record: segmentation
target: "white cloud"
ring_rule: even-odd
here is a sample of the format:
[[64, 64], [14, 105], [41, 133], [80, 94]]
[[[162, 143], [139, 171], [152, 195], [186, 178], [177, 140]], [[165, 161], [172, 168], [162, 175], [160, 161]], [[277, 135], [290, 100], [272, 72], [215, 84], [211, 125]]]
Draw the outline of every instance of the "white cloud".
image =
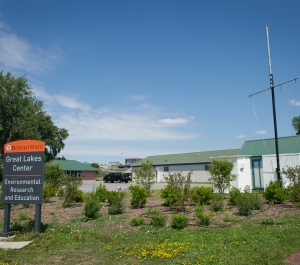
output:
[[61, 50], [57, 47], [52, 47], [48, 50], [40, 47], [31, 45], [27, 40], [21, 38], [15, 34], [7, 31], [7, 30], [2, 24], [0, 27], [0, 65], [2, 65], [2, 68], [6, 69], [10, 71], [15, 70], [20, 70], [29, 72], [37, 74], [38, 73], [44, 72], [53, 66], [61, 57]]
[[[168, 128], [175, 126], [183, 126], [195, 118], [193, 116], [185, 118], [177, 118], [157, 119], [158, 116], [161, 116], [160, 109], [154, 106], [149, 105], [138, 106], [139, 111], [137, 113], [136, 109], [130, 110], [104, 108], [97, 110], [92, 110], [87, 104], [77, 101], [74, 97], [54, 94], [55, 95], [49, 95], [42, 86], [35, 85], [33, 89], [35, 94], [43, 100], [51, 113], [53, 113], [53, 117], [58, 117], [54, 121], [57, 126], [68, 129], [70, 135], [68, 139], [73, 140], [158, 140], [180, 140], [196, 138], [201, 136], [197, 134], [181, 132], [177, 130]], [[63, 110], [58, 105], [65, 107]], [[73, 110], [68, 112], [68, 109]]]
[[177, 126], [185, 124], [189, 122], [189, 121], [194, 119], [194, 117], [191, 117], [187, 118], [177, 118], [173, 119], [169, 118], [163, 119], [158, 120], [159, 123], [169, 126]]
[[84, 111], [85, 111], [89, 110], [89, 106], [87, 104], [83, 104], [78, 101], [77, 100], [66, 96], [58, 95], [53, 95], [54, 99], [61, 105], [65, 107], [67, 107], [73, 109], [80, 109]]
[[40, 98], [47, 103], [49, 103], [53, 102], [53, 96], [49, 95], [44, 89], [42, 86], [36, 85], [32, 85], [32, 90], [37, 98]]
[[146, 96], [142, 95], [135, 95], [130, 98], [133, 100], [139, 100], [137, 101], [142, 100], [146, 99]]
[[169, 129], [163, 124], [157, 123], [156, 117], [148, 113], [140, 113], [136, 114], [134, 111], [130, 112], [124, 112], [123, 110], [113, 111], [106, 110], [106, 113], [94, 111], [91, 111], [82, 113], [78, 112], [66, 113], [60, 113], [58, 118], [55, 122], [59, 127], [63, 127], [69, 130], [70, 138], [72, 140], [152, 140], [164, 140], [185, 139], [189, 139], [199, 137], [199, 135], [189, 133], [185, 133]]
[[[65, 128], [69, 131], [69, 140], [81, 141], [88, 142], [94, 140], [136, 140], [140, 141], [145, 140], [182, 140], [200, 137], [200, 135], [193, 133], [188, 133], [169, 128], [175, 126], [183, 126], [195, 118], [193, 116], [186, 118], [162, 119], [158, 119], [159, 116], [162, 116], [160, 108], [149, 104], [137, 106], [136, 109], [123, 109], [114, 107], [113, 109], [106, 107], [96, 110], [92, 110], [87, 104], [77, 101], [74, 97], [54, 94], [50, 95], [40, 86], [34, 86], [34, 91], [37, 97], [45, 100], [46, 106], [53, 115], [53, 120], [58, 127]], [[58, 107], [60, 105], [66, 108]]]
[[50, 95], [46, 92], [42, 86], [34, 85], [33, 86], [33, 91], [36, 97], [41, 98], [46, 104], [51, 105], [58, 103], [59, 104], [64, 107], [66, 107], [72, 109], [79, 109], [84, 111], [88, 111], [90, 109], [89, 105], [81, 103], [82, 102], [77, 101], [74, 97], [70, 96], [56, 95]]
[[237, 135], [236, 138], [240, 138], [241, 139], [247, 137], [244, 135]]
[[256, 131], [254, 134], [262, 134], [260, 135], [265, 134], [268, 132], [261, 130]]
[[293, 106], [300, 106], [300, 101], [292, 100], [290, 100], [289, 103]]

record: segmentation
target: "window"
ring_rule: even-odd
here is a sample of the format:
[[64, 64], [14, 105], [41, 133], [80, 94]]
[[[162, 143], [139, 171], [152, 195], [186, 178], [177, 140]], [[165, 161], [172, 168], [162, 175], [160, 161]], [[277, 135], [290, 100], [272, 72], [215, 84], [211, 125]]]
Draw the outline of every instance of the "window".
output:
[[209, 171], [209, 164], [205, 164], [204, 167], [205, 167], [205, 171]]
[[165, 167], [164, 168], [164, 172], [168, 172], [169, 171], [169, 167], [167, 166]]

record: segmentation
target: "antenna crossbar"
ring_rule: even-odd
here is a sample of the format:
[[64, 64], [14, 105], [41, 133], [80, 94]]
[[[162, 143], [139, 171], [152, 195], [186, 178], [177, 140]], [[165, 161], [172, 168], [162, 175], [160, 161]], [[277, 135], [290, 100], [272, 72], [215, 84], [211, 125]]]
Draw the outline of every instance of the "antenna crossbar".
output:
[[[300, 78], [293, 78], [293, 79], [283, 82], [274, 86], [273, 87], [274, 88], [290, 82], [295, 81]], [[249, 95], [248, 97], [252, 97], [252, 96], [268, 90], [272, 88], [272, 87], [268, 87], [270, 88], [265, 89]]]

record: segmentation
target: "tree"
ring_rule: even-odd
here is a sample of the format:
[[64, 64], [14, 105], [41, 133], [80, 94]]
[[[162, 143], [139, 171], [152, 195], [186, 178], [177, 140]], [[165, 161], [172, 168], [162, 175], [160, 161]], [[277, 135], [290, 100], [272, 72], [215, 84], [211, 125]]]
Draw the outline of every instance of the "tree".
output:
[[99, 169], [99, 164], [97, 163], [91, 163], [90, 166], [94, 167], [98, 169]]
[[65, 176], [63, 169], [57, 164], [46, 164], [44, 168], [44, 181], [53, 187], [54, 187], [57, 189], [61, 187]]
[[292, 120], [292, 125], [295, 129], [296, 131], [296, 135], [299, 135], [300, 133], [300, 116], [296, 117], [295, 116]]
[[154, 168], [152, 162], [148, 161], [142, 163], [142, 168], [138, 170], [135, 171], [135, 173], [136, 183], [139, 184], [144, 187], [147, 191], [148, 198], [150, 195], [150, 191], [151, 187], [155, 182], [154, 180], [157, 174], [157, 172]]
[[55, 157], [56, 160], [68, 160], [63, 156], [61, 157]]
[[219, 193], [223, 194], [225, 190], [225, 189], [230, 187], [230, 182], [236, 179], [236, 175], [232, 174], [231, 173], [235, 164], [231, 161], [227, 160], [213, 160], [209, 165], [209, 171], [211, 175], [211, 177], [209, 180], [213, 182], [213, 187], [218, 190]]
[[8, 142], [20, 140], [27, 140], [31, 139], [44, 141], [46, 145], [45, 152], [45, 160], [48, 161], [55, 158], [59, 152], [63, 149], [65, 145], [63, 141], [68, 137], [68, 131], [63, 128], [58, 128], [53, 122], [48, 114], [42, 110], [43, 102], [36, 99], [27, 80], [24, 76], [16, 78], [9, 73], [5, 75], [1, 71], [0, 76], [0, 153], [3, 153], [4, 144]]

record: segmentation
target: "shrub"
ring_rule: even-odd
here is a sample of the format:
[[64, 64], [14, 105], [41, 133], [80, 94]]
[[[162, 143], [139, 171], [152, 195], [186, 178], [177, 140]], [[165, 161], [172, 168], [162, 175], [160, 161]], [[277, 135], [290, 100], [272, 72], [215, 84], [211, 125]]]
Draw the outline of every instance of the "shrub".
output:
[[229, 199], [230, 203], [234, 204], [235, 206], [237, 203], [237, 201], [242, 194], [241, 193], [239, 189], [235, 187], [232, 187], [229, 193], [230, 197]]
[[108, 209], [108, 213], [113, 215], [122, 214], [124, 210], [124, 205], [123, 201], [125, 197], [125, 193], [123, 192], [109, 191], [108, 194], [108, 202], [109, 204]]
[[187, 226], [188, 219], [186, 215], [184, 214], [180, 214], [176, 215], [173, 215], [172, 218], [172, 222], [171, 224], [172, 228], [176, 229], [181, 230]]
[[172, 190], [170, 186], [167, 186], [161, 190], [161, 197], [165, 199], [164, 203], [162, 204], [165, 206], [169, 206], [169, 207], [180, 204], [179, 203], [179, 199], [173, 191], [172, 193]]
[[100, 202], [103, 202], [108, 199], [108, 191], [106, 186], [101, 184], [97, 187], [95, 192], [97, 197]]
[[141, 169], [135, 171], [135, 179], [137, 184], [141, 185], [143, 187], [147, 190], [147, 195], [150, 196], [150, 191], [152, 186], [155, 182], [155, 178], [157, 174], [157, 172], [153, 166], [152, 162], [148, 161], [143, 162], [142, 165]]
[[167, 215], [163, 215], [162, 213], [157, 210], [155, 211], [153, 211], [151, 215], [151, 220], [150, 224], [154, 226], [155, 227], [164, 227], [166, 224], [167, 219]]
[[300, 202], [300, 183], [296, 183], [291, 187], [291, 191], [290, 198], [292, 202], [296, 203]]
[[210, 223], [210, 216], [209, 214], [205, 214], [204, 211], [204, 205], [202, 205], [198, 204], [195, 208], [195, 213], [198, 218], [197, 223], [200, 226], [208, 226]]
[[144, 187], [136, 186], [130, 186], [129, 189], [131, 191], [132, 197], [130, 202], [132, 207], [135, 208], [141, 207], [141, 208], [145, 206], [147, 199], [147, 191]]
[[83, 193], [80, 192], [79, 188], [82, 184], [82, 178], [80, 177], [74, 177], [66, 175], [65, 176], [63, 180], [64, 189], [60, 189], [59, 192], [61, 196], [60, 196], [63, 200], [62, 206], [65, 207], [70, 207], [71, 203], [81, 201], [85, 200], [84, 199]]
[[132, 226], [136, 226], [145, 225], [146, 223], [144, 218], [142, 217], [140, 218], [135, 218], [131, 219], [130, 224]]
[[43, 188], [43, 201], [45, 202], [49, 202], [51, 197], [54, 197], [56, 195], [57, 189], [58, 188], [56, 188], [51, 185], [47, 183], [46, 182]]
[[197, 203], [202, 204], [208, 204], [211, 199], [212, 199], [213, 195], [213, 189], [210, 187], [205, 187], [201, 186], [203, 187], [198, 187], [194, 188], [192, 196], [192, 200]]
[[57, 164], [46, 164], [44, 168], [44, 179], [45, 183], [46, 183], [57, 189], [63, 185], [64, 177], [64, 172], [62, 168]]
[[92, 219], [94, 219], [98, 217], [100, 209], [101, 209], [101, 205], [100, 205], [97, 197], [95, 193], [94, 194], [90, 194], [90, 195], [86, 197], [85, 201], [84, 210], [84, 214], [87, 218]]
[[78, 188], [74, 190], [73, 198], [74, 202], [78, 203], [79, 202], [83, 202], [84, 200], [84, 192]]
[[253, 193], [249, 194], [248, 194], [250, 201], [252, 211], [253, 210], [258, 210], [262, 209], [262, 206], [263, 202], [261, 196], [261, 195]]
[[222, 195], [217, 193], [218, 194], [213, 194], [212, 202], [211, 207], [210, 207], [212, 211], [216, 211], [215, 212], [223, 210], [223, 199]]
[[191, 190], [190, 188], [192, 171], [185, 176], [183, 176], [181, 172], [175, 172], [172, 174], [169, 173], [168, 177], [164, 177], [167, 182], [167, 186], [161, 193], [163, 198], [165, 198], [165, 202], [164, 205], [168, 206], [175, 207], [180, 211], [184, 211], [185, 209], [185, 203], [189, 201], [191, 197]]
[[241, 196], [239, 196], [237, 200], [238, 214], [242, 216], [247, 216], [251, 214], [252, 207], [250, 197], [244, 194]]
[[211, 175], [211, 178], [209, 179], [213, 184], [214, 189], [218, 191], [219, 193], [223, 194], [225, 190], [226, 189], [230, 187], [230, 182], [236, 179], [236, 175], [232, 174], [231, 173], [234, 167], [234, 163], [231, 161], [227, 159], [223, 160], [213, 160], [209, 165], [209, 171]]
[[269, 185], [267, 186], [263, 195], [267, 201], [272, 203], [276, 202], [280, 203], [284, 201], [286, 199], [286, 195], [285, 194], [284, 189], [282, 186], [282, 182], [280, 181], [270, 181]]

